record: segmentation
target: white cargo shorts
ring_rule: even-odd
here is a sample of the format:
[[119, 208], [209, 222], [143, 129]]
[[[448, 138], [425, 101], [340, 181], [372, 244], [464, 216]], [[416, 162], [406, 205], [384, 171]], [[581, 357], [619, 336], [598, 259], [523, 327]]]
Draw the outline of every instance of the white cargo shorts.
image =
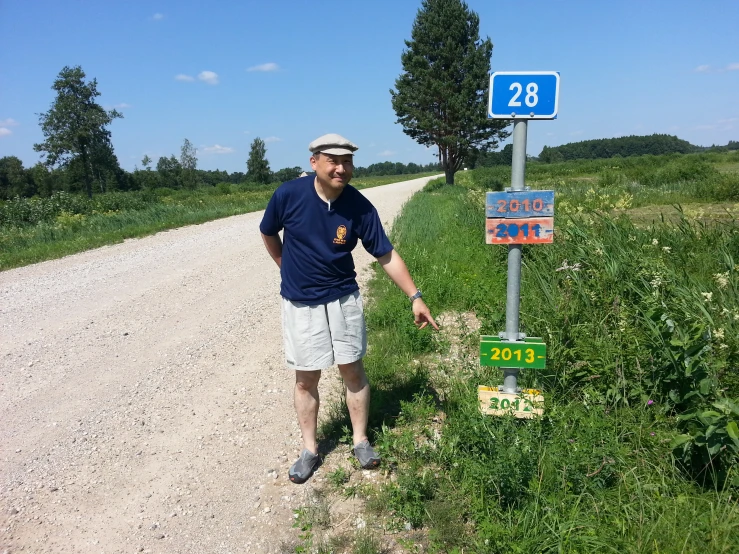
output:
[[298, 370], [322, 370], [335, 364], [348, 364], [362, 359], [366, 355], [367, 339], [362, 300], [359, 292], [357, 291], [326, 304], [308, 305], [282, 298], [282, 317], [285, 357], [288, 368]]

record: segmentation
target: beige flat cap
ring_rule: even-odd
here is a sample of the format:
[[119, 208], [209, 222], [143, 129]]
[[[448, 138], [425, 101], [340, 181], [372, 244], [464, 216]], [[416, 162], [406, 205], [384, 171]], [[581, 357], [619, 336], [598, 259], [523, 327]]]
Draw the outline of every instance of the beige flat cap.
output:
[[347, 139], [335, 133], [331, 133], [322, 136], [312, 141], [309, 145], [309, 150], [314, 154], [321, 152], [326, 154], [337, 155], [353, 155], [354, 151], [358, 150], [358, 146]]

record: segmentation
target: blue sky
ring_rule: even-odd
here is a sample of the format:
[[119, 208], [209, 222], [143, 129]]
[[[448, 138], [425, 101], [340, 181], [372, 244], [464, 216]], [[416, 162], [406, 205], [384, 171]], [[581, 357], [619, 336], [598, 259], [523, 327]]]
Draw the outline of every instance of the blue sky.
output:
[[[111, 126], [113, 145], [122, 166], [130, 171], [147, 154], [154, 159], [178, 153], [185, 137], [198, 148], [199, 168], [244, 171], [251, 141], [257, 136], [267, 141], [267, 157], [273, 170], [295, 166], [308, 167], [307, 143], [323, 133], [338, 132], [359, 145], [355, 163], [364, 166], [385, 160], [422, 163], [434, 161], [433, 153], [407, 137], [396, 123], [389, 92], [401, 70], [400, 57], [421, 0], [313, 1], [292, 0], [228, 1], [0, 0], [0, 156], [17, 155], [29, 167], [40, 159], [31, 146], [43, 139], [36, 114], [47, 111], [54, 97], [50, 87], [63, 66], [81, 65], [88, 78], [97, 78], [101, 105], [115, 107], [125, 115]], [[590, 139], [658, 133], [674, 134], [697, 145], [724, 144], [739, 137], [739, 2], [732, 0], [707, 2], [647, 0], [599, 1], [469, 0], [468, 5], [481, 16], [481, 36], [489, 36], [494, 44], [492, 71], [552, 70], [561, 72], [559, 119], [529, 123], [528, 154], [537, 155], [543, 147]]]

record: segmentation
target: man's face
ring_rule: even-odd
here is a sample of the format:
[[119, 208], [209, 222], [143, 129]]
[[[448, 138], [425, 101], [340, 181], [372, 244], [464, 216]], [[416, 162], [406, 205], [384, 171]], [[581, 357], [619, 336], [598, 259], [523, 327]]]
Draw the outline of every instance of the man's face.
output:
[[316, 176], [321, 184], [329, 186], [335, 189], [342, 189], [351, 179], [353, 172], [353, 155], [335, 155], [320, 153], [311, 157], [310, 161], [312, 169], [316, 172]]

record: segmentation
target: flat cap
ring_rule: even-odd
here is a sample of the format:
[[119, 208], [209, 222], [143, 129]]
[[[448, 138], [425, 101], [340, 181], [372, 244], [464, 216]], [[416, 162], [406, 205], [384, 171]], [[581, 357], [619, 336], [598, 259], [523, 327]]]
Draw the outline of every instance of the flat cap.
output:
[[352, 155], [359, 147], [347, 139], [335, 133], [331, 133], [322, 136], [312, 141], [308, 147], [311, 153], [315, 154], [320, 152], [333, 155]]

